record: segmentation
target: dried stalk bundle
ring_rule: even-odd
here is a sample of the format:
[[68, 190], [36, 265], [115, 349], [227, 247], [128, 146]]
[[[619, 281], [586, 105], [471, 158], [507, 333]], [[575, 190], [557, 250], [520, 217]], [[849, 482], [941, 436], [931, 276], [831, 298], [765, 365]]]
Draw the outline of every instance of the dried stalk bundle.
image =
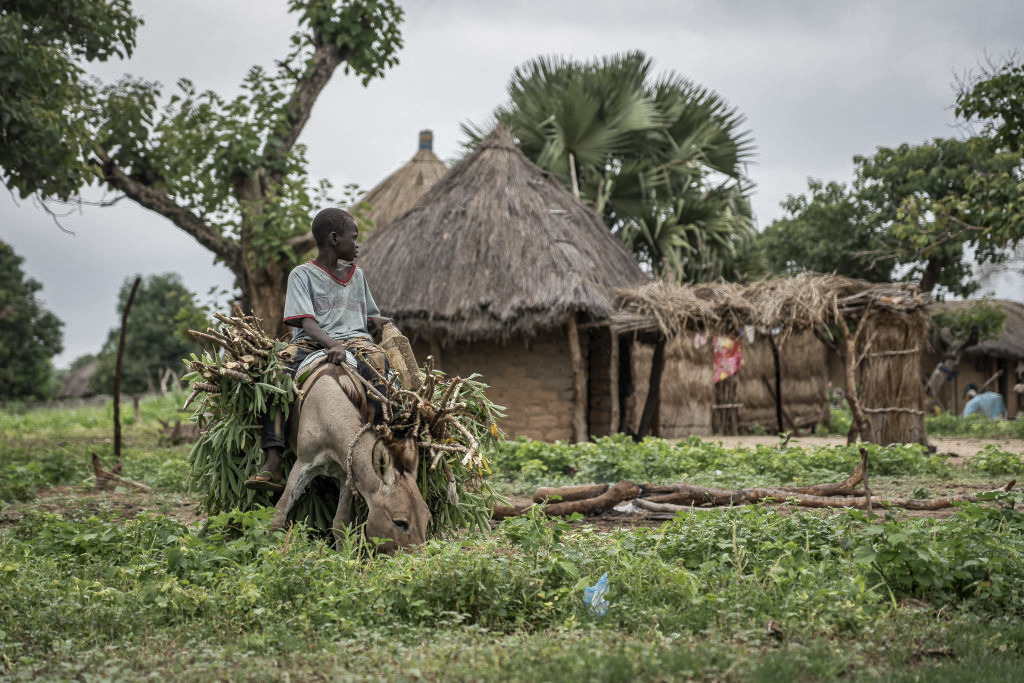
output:
[[655, 332], [669, 339], [687, 331], [703, 331], [715, 334], [736, 334], [741, 327], [750, 325], [764, 329], [779, 329], [782, 344], [793, 330], [806, 329], [819, 330], [841, 319], [858, 316], [868, 309], [904, 315], [916, 315], [932, 301], [909, 283], [870, 283], [832, 275], [801, 274], [790, 278], [779, 278], [745, 285], [734, 283], [716, 283], [696, 285], [682, 285], [660, 281], [618, 291], [616, 311], [612, 317], [612, 330], [622, 333], [642, 333]]
[[[184, 378], [193, 383], [186, 407], [201, 396], [194, 417], [202, 433], [190, 454], [189, 489], [206, 494], [200, 505], [211, 514], [236, 508], [244, 510], [273, 504], [269, 493], [246, 490], [244, 480], [257, 473], [263, 461], [261, 446], [262, 421], [268, 412], [279, 411], [286, 416], [294, 400], [301, 395], [277, 354], [287, 346], [266, 336], [255, 317], [242, 315], [237, 308], [233, 317], [217, 315], [221, 327], [201, 332], [190, 330], [192, 336], [216, 347], [219, 353], [185, 360], [192, 372]], [[419, 487], [432, 514], [430, 534], [447, 536], [464, 527], [487, 528], [496, 497], [485, 481], [491, 471], [480, 449], [502, 435], [495, 425], [504, 412], [485, 397], [486, 386], [475, 378], [446, 377], [428, 358], [418, 391], [410, 391], [381, 377], [379, 385], [388, 387], [383, 396], [372, 384], [353, 374], [383, 406], [385, 423], [377, 428], [381, 436], [415, 436], [421, 444]], [[330, 530], [339, 494], [334, 482], [318, 477], [293, 509], [292, 517], [325, 532]], [[283, 472], [286, 477], [296, 457], [290, 447], [284, 454]], [[357, 523], [366, 510], [357, 505]]]

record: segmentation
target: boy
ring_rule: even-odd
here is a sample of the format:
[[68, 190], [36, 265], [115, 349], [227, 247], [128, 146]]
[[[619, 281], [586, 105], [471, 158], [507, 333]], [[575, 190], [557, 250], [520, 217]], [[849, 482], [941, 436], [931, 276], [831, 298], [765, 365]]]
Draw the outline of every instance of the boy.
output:
[[[289, 275], [284, 312], [284, 323], [295, 328], [291, 344], [282, 352], [287, 370], [293, 375], [304, 359], [316, 350], [325, 349], [328, 363], [342, 364], [346, 357], [346, 346], [365, 352], [371, 362], [384, 355], [373, 343], [370, 329], [378, 330], [392, 320], [381, 317], [361, 271], [354, 263], [358, 251], [356, 222], [350, 214], [340, 209], [331, 208], [320, 211], [313, 219], [312, 231], [318, 250], [316, 258], [293, 269]], [[281, 459], [288, 430], [287, 421], [278, 415], [264, 421], [262, 446], [266, 457], [260, 472], [247, 480], [245, 486], [253, 490], [276, 491], [284, 489], [281, 473]], [[339, 259], [348, 263], [339, 265]]]

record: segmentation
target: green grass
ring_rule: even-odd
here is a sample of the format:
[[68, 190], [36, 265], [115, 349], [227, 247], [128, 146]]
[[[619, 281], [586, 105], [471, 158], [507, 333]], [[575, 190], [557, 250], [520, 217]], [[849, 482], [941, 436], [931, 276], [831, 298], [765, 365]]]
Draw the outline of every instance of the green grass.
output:
[[[272, 532], [267, 510], [214, 517], [205, 534], [169, 515], [183, 502], [187, 447], [161, 445], [155, 417], [173, 417], [175, 402], [143, 403], [144, 423], [125, 426], [125, 475], [153, 487], [153, 493], [85, 494], [90, 451], [110, 459], [109, 411], [102, 409], [0, 416], [0, 536], [0, 678], [42, 680], [167, 678], [193, 680], [312, 678], [367, 680], [831, 680], [1017, 680], [1024, 663], [1024, 515], [1005, 504], [1024, 502], [1018, 494], [999, 504], [965, 505], [948, 521], [754, 507], [690, 511], [659, 527], [609, 531], [533, 515], [508, 520], [487, 535], [467, 535], [393, 557], [367, 557], [354, 538], [338, 553], [302, 530]], [[497, 476], [513, 489], [529, 490], [537, 484], [627, 478], [643, 482], [686, 481], [738, 485], [825, 481], [845, 476], [859, 457], [854, 449], [774, 447], [731, 449], [694, 439], [675, 444], [653, 439], [637, 445], [620, 438], [576, 446], [517, 441], [489, 454]], [[1020, 471], [1021, 455], [992, 447], [971, 470], [961, 470], [917, 447], [872, 448], [873, 486], [940, 487], [969, 480], [983, 486]], [[606, 616], [592, 615], [582, 602], [583, 589], [607, 572], [610, 583]], [[42, 486], [68, 486], [60, 497], [34, 498]], [[776, 621], [782, 637], [769, 635], [767, 622]]]
[[976, 414], [964, 418], [948, 413], [943, 413], [937, 416], [925, 416], [926, 432], [931, 436], [944, 437], [1003, 438], [1024, 439], [1024, 420], [991, 420], [981, 415]]

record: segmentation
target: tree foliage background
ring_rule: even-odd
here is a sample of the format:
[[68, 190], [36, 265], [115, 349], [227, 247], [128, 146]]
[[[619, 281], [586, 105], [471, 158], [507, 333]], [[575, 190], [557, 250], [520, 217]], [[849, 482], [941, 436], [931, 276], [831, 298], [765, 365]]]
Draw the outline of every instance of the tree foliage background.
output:
[[165, 217], [210, 251], [232, 271], [242, 292], [242, 306], [262, 317], [270, 330], [278, 328], [289, 271], [301, 254], [313, 246], [308, 225], [315, 210], [331, 202], [328, 183], [308, 177], [304, 146], [297, 143], [319, 95], [338, 67], [367, 84], [395, 65], [402, 40], [399, 29], [403, 13], [393, 0], [288, 0], [289, 9], [297, 19], [297, 29], [273, 72], [253, 66], [242, 80], [240, 95], [228, 98], [181, 80], [171, 89], [132, 75], [102, 86], [85, 79], [81, 63], [131, 55], [140, 19], [132, 14], [129, 0], [57, 0], [51, 3], [13, 0], [0, 4], [0, 166], [5, 185], [24, 196], [35, 194], [43, 199], [81, 200], [83, 190], [93, 184]]
[[[187, 328], [204, 329], [209, 325], [209, 311], [196, 303], [194, 295], [185, 286], [176, 272], [147, 276], [141, 282], [129, 313], [123, 362], [122, 391], [131, 394], [138, 394], [156, 389], [164, 370], [170, 368], [176, 376], [182, 376], [186, 371], [181, 359], [203, 351], [186, 333]], [[106, 341], [97, 357], [99, 366], [89, 382], [98, 393], [112, 393], [120, 331], [120, 319], [136, 276], [125, 279], [119, 291], [117, 307], [118, 324], [109, 331]]]
[[719, 95], [672, 72], [656, 77], [651, 59], [639, 51], [583, 62], [554, 57], [538, 57], [515, 69], [508, 88], [509, 102], [497, 108], [485, 123], [462, 125], [473, 147], [500, 123], [509, 126], [526, 156], [554, 175], [604, 218], [606, 223], [650, 270], [682, 282], [735, 277], [746, 269], [744, 260], [755, 235], [747, 195], [752, 185], [743, 168], [753, 149], [750, 134], [742, 129], [744, 118]]
[[919, 282], [924, 291], [966, 296], [979, 289], [975, 263], [1000, 263], [1024, 237], [1024, 133], [1024, 66], [1012, 60], [999, 67], [993, 67], [962, 83], [955, 110], [962, 124], [979, 127], [962, 138], [939, 138], [920, 144], [904, 144], [894, 148], [879, 148], [873, 155], [854, 157], [854, 179], [850, 185], [810, 180], [807, 194], [789, 197], [783, 204], [787, 214], [767, 227], [757, 241], [771, 270], [779, 274], [809, 269], [880, 281], [898, 277]]
[[43, 308], [35, 295], [43, 288], [40, 283], [26, 276], [20, 267], [23, 261], [8, 244], [0, 241], [0, 400], [49, 398], [55, 390], [54, 371], [51, 359], [63, 350], [62, 322], [52, 313]]

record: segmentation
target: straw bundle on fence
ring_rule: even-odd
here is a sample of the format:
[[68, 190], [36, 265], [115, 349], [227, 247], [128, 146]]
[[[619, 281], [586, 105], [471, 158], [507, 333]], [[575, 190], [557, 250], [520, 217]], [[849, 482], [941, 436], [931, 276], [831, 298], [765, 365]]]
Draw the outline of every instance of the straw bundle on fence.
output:
[[698, 330], [716, 334], [736, 334], [741, 327], [751, 325], [765, 330], [779, 329], [779, 343], [783, 343], [793, 330], [821, 328], [836, 321], [836, 310], [842, 315], [853, 314], [870, 304], [874, 310], [911, 311], [928, 304], [928, 298], [919, 294], [913, 285], [904, 283], [872, 283], [831, 275], [801, 274], [791, 278], [779, 278], [750, 284], [726, 283], [687, 285], [658, 281], [618, 291], [617, 310], [613, 318], [613, 330], [622, 333], [657, 333], [670, 339], [686, 330]]

